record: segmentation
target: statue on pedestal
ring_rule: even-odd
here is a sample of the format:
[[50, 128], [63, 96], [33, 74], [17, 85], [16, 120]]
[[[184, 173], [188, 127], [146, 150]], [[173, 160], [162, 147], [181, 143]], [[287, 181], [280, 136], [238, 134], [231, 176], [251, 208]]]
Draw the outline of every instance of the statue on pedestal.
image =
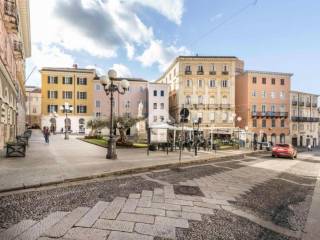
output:
[[138, 113], [137, 117], [142, 119], [136, 125], [138, 141], [142, 141], [146, 140], [147, 135], [146, 134], [146, 129], [145, 120], [143, 114], [143, 109], [144, 107], [142, 101], [140, 101], [140, 103], [138, 105]]

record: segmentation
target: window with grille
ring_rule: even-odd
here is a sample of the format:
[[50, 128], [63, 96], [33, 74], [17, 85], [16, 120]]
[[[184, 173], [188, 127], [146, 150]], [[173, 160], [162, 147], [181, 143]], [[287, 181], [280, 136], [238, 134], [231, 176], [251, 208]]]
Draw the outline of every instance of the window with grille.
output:
[[73, 82], [73, 81], [72, 77], [66, 77], [68, 76], [64, 77], [63, 78], [63, 84], [72, 84]]
[[220, 85], [224, 88], [228, 87], [228, 80], [222, 80], [222, 85]]
[[72, 99], [72, 91], [64, 91], [62, 92], [63, 96], [63, 99]]
[[77, 113], [87, 113], [87, 106], [83, 105], [78, 105], [77, 108]]
[[77, 98], [80, 99], [87, 99], [87, 92], [77, 92]]
[[48, 91], [48, 98], [51, 99], [57, 99], [58, 97], [58, 91]]

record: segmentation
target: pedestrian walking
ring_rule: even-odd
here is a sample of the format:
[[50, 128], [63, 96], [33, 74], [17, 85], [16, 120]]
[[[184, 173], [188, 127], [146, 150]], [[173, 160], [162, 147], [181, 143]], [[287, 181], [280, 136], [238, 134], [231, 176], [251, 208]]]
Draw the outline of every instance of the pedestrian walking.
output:
[[43, 134], [44, 134], [45, 142], [49, 144], [49, 141], [50, 131], [48, 127], [44, 127]]
[[310, 143], [308, 145], [308, 151], [312, 151], [312, 147]]

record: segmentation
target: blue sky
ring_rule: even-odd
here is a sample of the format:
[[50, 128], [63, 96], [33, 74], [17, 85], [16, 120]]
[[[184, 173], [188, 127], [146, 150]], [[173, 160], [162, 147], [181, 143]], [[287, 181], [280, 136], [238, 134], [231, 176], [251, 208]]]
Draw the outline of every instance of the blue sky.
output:
[[[31, 16], [31, 32], [33, 56], [27, 62], [27, 74], [36, 66], [36, 70], [28, 80], [28, 84], [40, 85], [38, 69], [45, 66], [56, 66], [67, 67], [75, 63], [82, 67], [96, 67], [102, 74], [106, 69], [114, 68], [123, 76], [141, 77], [151, 81], [158, 78], [175, 56], [186, 54], [213, 55], [231, 55], [236, 56], [244, 60], [246, 69], [288, 72], [294, 73], [292, 84], [292, 89], [320, 94], [320, 79], [316, 72], [320, 67], [320, 62], [318, 58], [320, 54], [320, 2], [316, 0], [258, 0], [257, 5], [253, 4], [244, 11], [214, 31], [209, 31], [229, 19], [236, 12], [254, 1], [250, 0], [159, 0], [48, 0], [44, 1], [30, 0]], [[206, 36], [200, 37], [209, 32]]]

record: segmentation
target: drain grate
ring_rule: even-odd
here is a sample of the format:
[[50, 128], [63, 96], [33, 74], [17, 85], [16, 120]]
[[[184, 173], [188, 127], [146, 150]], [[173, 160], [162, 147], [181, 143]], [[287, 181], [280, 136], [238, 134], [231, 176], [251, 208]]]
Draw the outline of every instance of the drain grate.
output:
[[185, 195], [198, 196], [204, 197], [204, 195], [200, 189], [199, 187], [195, 186], [176, 185], [174, 185], [174, 193], [177, 194]]

